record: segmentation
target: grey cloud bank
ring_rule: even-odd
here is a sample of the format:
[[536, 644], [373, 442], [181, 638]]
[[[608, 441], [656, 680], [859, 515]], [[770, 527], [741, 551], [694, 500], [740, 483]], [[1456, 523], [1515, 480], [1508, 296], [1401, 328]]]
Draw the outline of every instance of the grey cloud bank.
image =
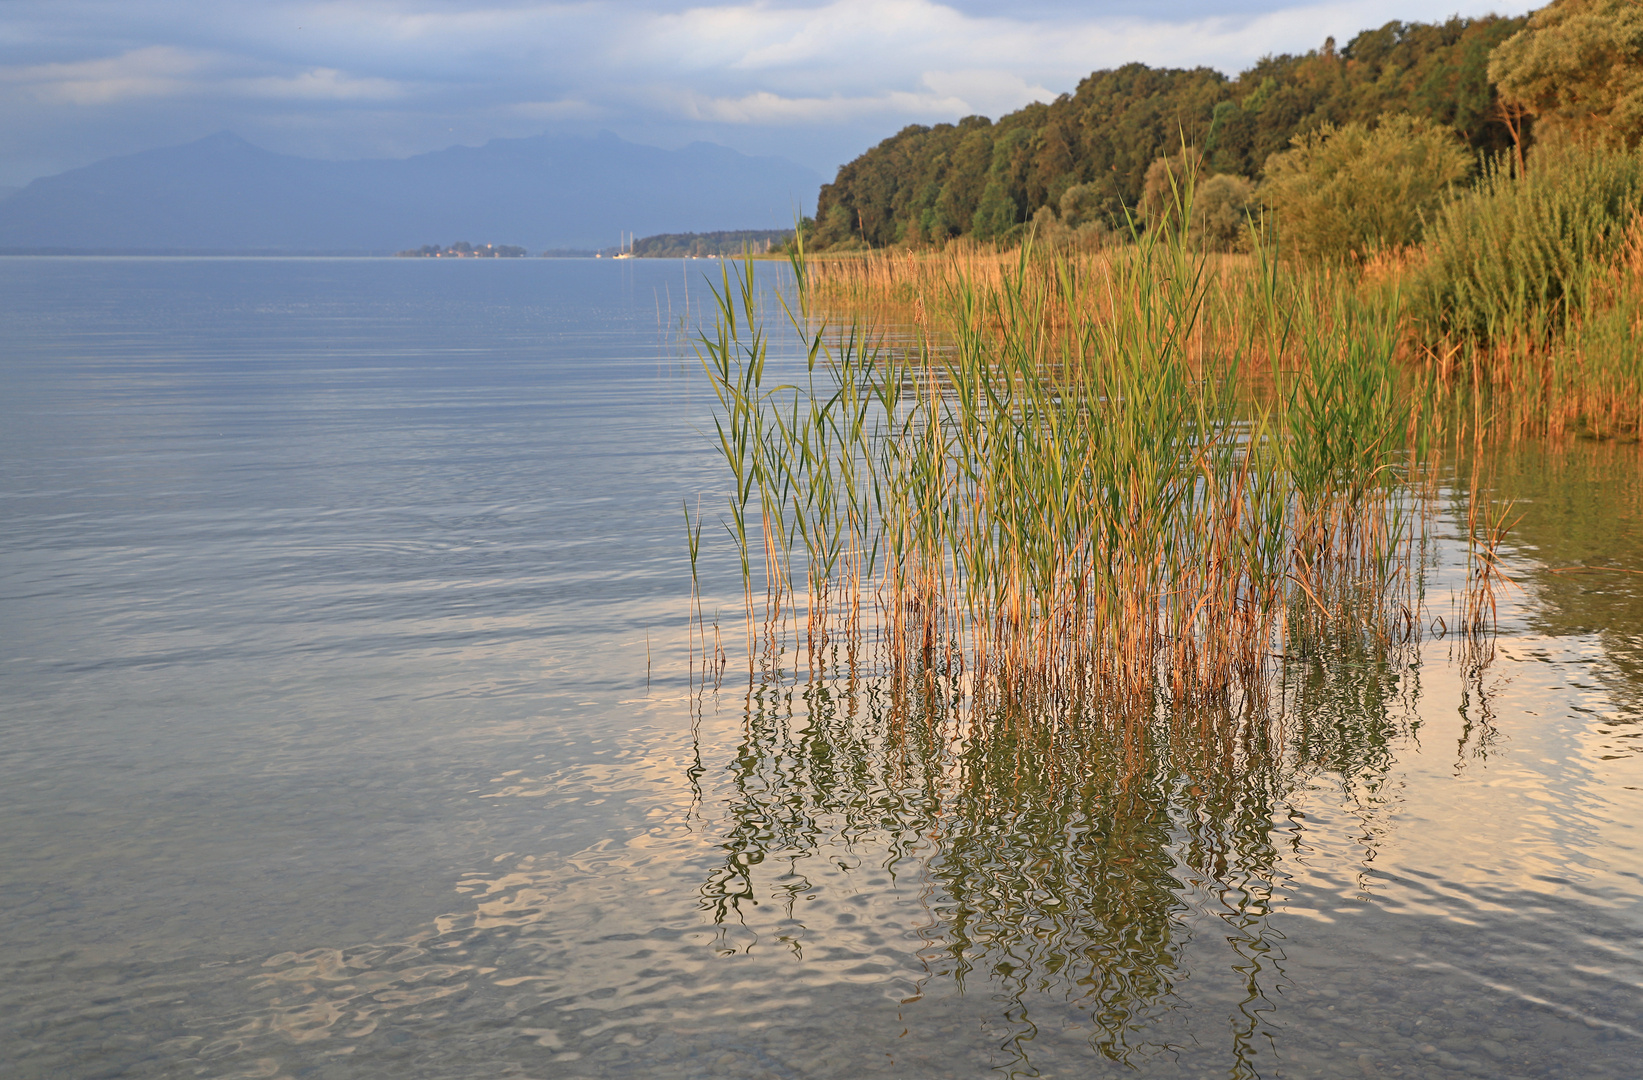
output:
[[[277, 152], [332, 159], [400, 157], [450, 146], [551, 132], [589, 135], [606, 128], [632, 140], [673, 148], [704, 139], [751, 153], [784, 155], [824, 174], [907, 123], [949, 121], [976, 112], [993, 115], [1070, 90], [1088, 71], [1133, 60], [1172, 66], [1211, 65], [1233, 72], [1266, 53], [1303, 50], [1394, 18], [1427, 20], [1445, 16], [1419, 0], [1344, 0], [1300, 5], [1271, 0], [985, 4], [963, 0], [830, 0], [818, 3], [542, 3], [535, 0], [209, 3], [198, 0], [14, 0], [0, 7], [0, 185], [19, 183], [105, 158], [231, 130]], [[1524, 0], [1451, 0], [1457, 14], [1519, 13], [1534, 6]]]

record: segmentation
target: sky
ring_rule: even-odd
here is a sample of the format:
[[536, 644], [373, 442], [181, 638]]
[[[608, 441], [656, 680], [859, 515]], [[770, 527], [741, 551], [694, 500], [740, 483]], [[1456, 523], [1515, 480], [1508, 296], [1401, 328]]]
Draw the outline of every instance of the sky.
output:
[[1346, 0], [1302, 4], [1286, 0], [1027, 0], [1014, 4], [959, 0], [766, 0], [695, 3], [656, 0], [0, 0], [0, 185], [13, 186], [101, 159], [230, 131], [270, 150], [319, 158], [397, 157], [496, 138], [609, 130], [634, 141], [671, 148], [706, 139], [748, 153], [782, 155], [830, 177], [839, 165], [908, 124], [946, 122], [977, 113], [992, 117], [1071, 90], [1090, 71], [1137, 60], [1157, 66], [1211, 66], [1233, 75], [1265, 54], [1304, 51], [1395, 19], [1429, 21], [1453, 15], [1520, 14], [1539, 4], [1519, 0]]

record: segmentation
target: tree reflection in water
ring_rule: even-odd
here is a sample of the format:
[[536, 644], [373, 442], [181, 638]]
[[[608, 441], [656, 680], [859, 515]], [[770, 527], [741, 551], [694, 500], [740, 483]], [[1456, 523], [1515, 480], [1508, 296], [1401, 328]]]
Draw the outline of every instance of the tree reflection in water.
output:
[[[1158, 715], [1145, 724], [1121, 723], [1090, 713], [1047, 719], [1019, 706], [978, 717], [916, 675], [902, 685], [843, 677], [796, 683], [769, 675], [746, 695], [743, 735], [728, 768], [721, 860], [700, 887], [700, 904], [720, 931], [723, 952], [737, 951], [731, 929], [769, 925], [771, 900], [787, 925], [802, 925], [800, 901], [837, 887], [833, 871], [874, 870], [920, 888], [919, 977], [907, 1005], [948, 979], [956, 993], [984, 991], [999, 1001], [1016, 1072], [1032, 1075], [1033, 1000], [1048, 997], [1072, 1004], [1086, 1016], [1090, 1047], [1116, 1064], [1175, 1050], [1177, 1027], [1159, 1022], [1185, 1005], [1185, 946], [1214, 916], [1231, 952], [1230, 977], [1241, 995], [1225, 1019], [1233, 1076], [1257, 1076], [1256, 1057], [1271, 1055], [1284, 972], [1281, 936], [1271, 923], [1288, 856], [1304, 850], [1305, 815], [1294, 796], [1326, 778], [1360, 820], [1360, 874], [1382, 830], [1395, 742], [1414, 731], [1418, 668], [1412, 653], [1366, 642], [1337, 642], [1286, 664], [1270, 701], [1235, 712]], [[799, 934], [777, 934], [800, 954]]]

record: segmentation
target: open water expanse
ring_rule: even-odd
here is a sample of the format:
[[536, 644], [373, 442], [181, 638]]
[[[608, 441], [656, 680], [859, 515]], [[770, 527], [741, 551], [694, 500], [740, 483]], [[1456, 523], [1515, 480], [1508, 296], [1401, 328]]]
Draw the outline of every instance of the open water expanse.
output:
[[[722, 490], [705, 380], [673, 331], [716, 264], [665, 262], [9, 258], [0, 260], [0, 1069], [3, 1077], [790, 1078], [1051, 1076], [1636, 1078], [1643, 1071], [1643, 573], [1643, 529], [1640, 448], [1580, 443], [1497, 455], [1490, 483], [1524, 515], [1507, 550], [1518, 580], [1494, 662], [1472, 671], [1432, 637], [1409, 664], [1327, 657], [1295, 671], [1294, 744], [1281, 763], [1205, 790], [1191, 776], [1103, 774], [1098, 746], [1064, 769], [1052, 746], [953, 746], [826, 686], [748, 689], [734, 674], [694, 706], [684, 678], [688, 568], [681, 502]], [[740, 577], [721, 546], [704, 587], [738, 627]], [[1435, 611], [1456, 573], [1442, 520], [1431, 573]]]

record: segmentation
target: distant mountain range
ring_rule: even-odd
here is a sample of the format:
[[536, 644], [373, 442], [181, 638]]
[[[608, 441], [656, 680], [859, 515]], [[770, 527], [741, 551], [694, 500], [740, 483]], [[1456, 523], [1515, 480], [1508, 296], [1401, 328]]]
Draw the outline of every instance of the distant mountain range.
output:
[[188, 144], [119, 157], [35, 181], [0, 202], [0, 251], [385, 253], [460, 240], [524, 245], [531, 249], [604, 249], [623, 234], [791, 227], [795, 212], [811, 213], [821, 177], [781, 158], [748, 156], [718, 145], [698, 143], [673, 151], [634, 144], [607, 133], [591, 138], [545, 136], [494, 140], [478, 148], [456, 147], [403, 159], [324, 161], [272, 153], [225, 132]]

